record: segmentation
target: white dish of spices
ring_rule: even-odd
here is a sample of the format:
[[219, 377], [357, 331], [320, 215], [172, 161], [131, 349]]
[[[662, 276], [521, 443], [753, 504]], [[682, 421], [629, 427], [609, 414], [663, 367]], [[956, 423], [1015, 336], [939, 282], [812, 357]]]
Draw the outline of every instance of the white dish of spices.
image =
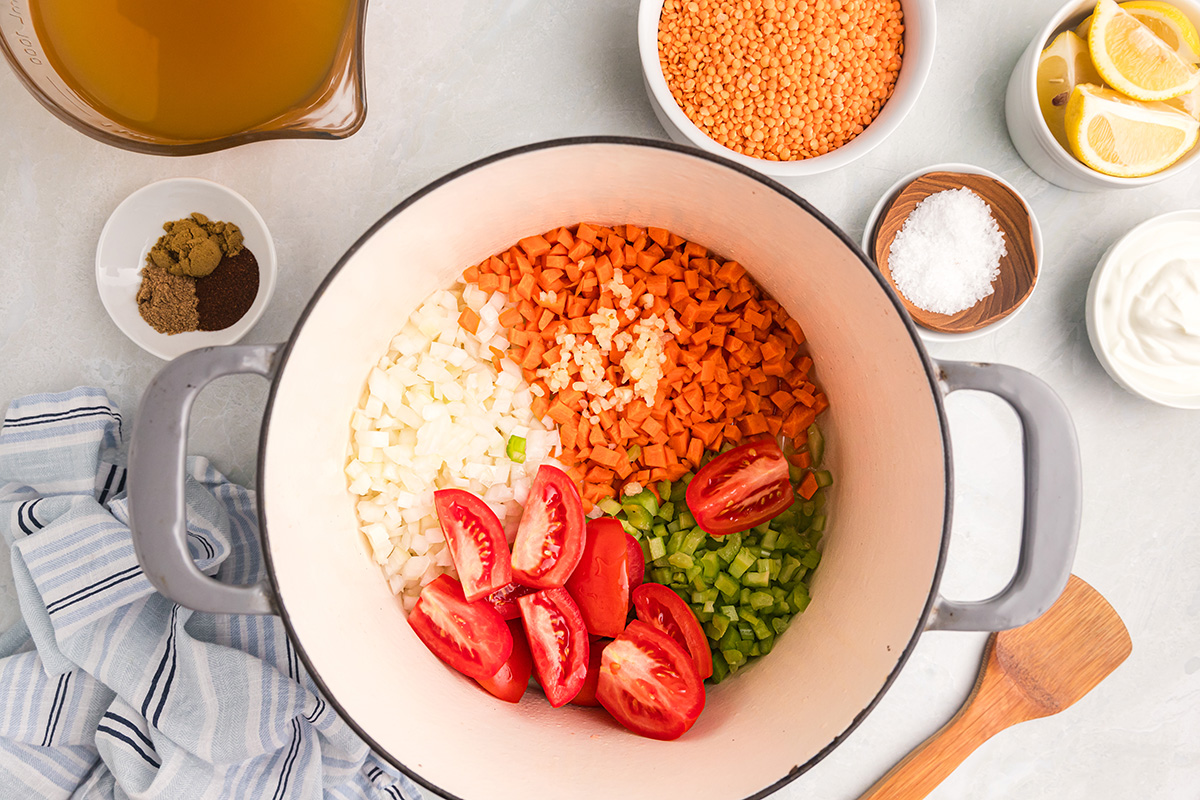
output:
[[[261, 317], [273, 294], [277, 269], [275, 246], [264, 220], [245, 198], [230, 189], [202, 178], [175, 178], [152, 183], [133, 193], [117, 206], [103, 228], [97, 245], [96, 278], [101, 301], [117, 327], [147, 352], [167, 360], [202, 347], [232, 344], [240, 340]], [[148, 254], [164, 234], [164, 223], [191, 218], [193, 214], [238, 226], [244, 238], [244, 248], [236, 261], [222, 261], [221, 271], [199, 280], [210, 281], [206, 299], [212, 309], [205, 322], [213, 326], [223, 325], [236, 315], [236, 321], [217, 330], [193, 330], [170, 334], [154, 329], [139, 310], [138, 298]], [[196, 324], [196, 301], [182, 293], [180, 302], [183, 327]], [[257, 261], [257, 287], [252, 279], [253, 269], [245, 250]], [[229, 273], [224, 266], [237, 262], [238, 274]]]
[[990, 333], [1013, 318], [1028, 300], [1036, 285], [1043, 247], [1040, 226], [1024, 198], [1011, 185], [995, 174], [970, 164], [952, 163], [931, 166], [906, 175], [887, 190], [873, 209], [865, 227], [863, 245], [917, 324], [922, 338], [932, 342], [954, 341]]

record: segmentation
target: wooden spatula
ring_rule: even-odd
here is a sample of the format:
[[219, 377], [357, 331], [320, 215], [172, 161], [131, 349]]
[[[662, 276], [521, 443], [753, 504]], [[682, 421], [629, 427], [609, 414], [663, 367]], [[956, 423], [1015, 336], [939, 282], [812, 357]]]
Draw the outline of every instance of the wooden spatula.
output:
[[940, 730], [914, 750], [865, 793], [859, 800], [918, 800], [925, 797], [986, 740], [1015, 723], [1059, 713], [1083, 697], [1127, 658], [1133, 648], [1128, 631], [1110, 604], [1082, 579], [1072, 575], [1061, 597], [1043, 616], [1024, 626], [991, 635], [985, 649], [983, 665], [973, 689], [959, 712]]

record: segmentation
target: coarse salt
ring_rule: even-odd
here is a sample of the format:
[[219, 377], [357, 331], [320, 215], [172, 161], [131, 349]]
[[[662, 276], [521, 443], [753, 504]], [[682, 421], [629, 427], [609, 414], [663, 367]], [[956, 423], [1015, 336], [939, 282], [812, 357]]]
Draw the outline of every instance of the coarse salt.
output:
[[935, 193], [922, 200], [907, 217], [889, 250], [888, 263], [893, 284], [910, 302], [926, 311], [944, 314], [954, 314], [971, 307], [994, 292], [992, 284], [999, 273], [999, 261], [1006, 253], [1004, 236], [985, 202], [970, 189], [960, 188]]

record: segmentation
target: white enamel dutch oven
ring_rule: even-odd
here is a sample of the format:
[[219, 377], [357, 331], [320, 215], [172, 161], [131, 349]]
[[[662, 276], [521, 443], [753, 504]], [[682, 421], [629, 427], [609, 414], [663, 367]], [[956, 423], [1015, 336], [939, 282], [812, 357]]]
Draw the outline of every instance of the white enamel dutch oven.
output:
[[[883, 695], [924, 630], [998, 630], [1026, 623], [1049, 607], [1065, 585], [1074, 554], [1081, 500], [1078, 447], [1067, 409], [1045, 383], [1012, 367], [931, 361], [903, 308], [859, 248], [806, 201], [747, 167], [675, 145], [629, 139], [587, 138], [533, 145], [485, 159], [439, 180], [396, 207], [360, 239], [328, 275], [286, 344], [203, 349], [179, 358], [161, 372], [143, 396], [130, 456], [132, 525], [139, 558], [155, 587], [184, 606], [207, 612], [281, 614], [307, 668], [333, 706], [374, 749], [413, 779], [447, 797], [481, 800], [638, 797], [719, 800], [765, 796], [798, 776], [844, 739]], [[430, 292], [455, 282], [463, 268], [531, 233], [583, 221], [661, 226], [736, 260], [802, 324], [831, 406], [824, 418], [829, 467], [836, 475], [823, 561], [813, 580], [811, 604], [762, 661], [709, 691], [706, 708], [693, 730], [676, 742], [655, 742], [629, 734], [596, 709], [551, 709], [535, 692], [517, 706], [496, 701], [436, 660], [415, 637], [356, 531], [354, 504], [343, 475], [350, 418], [369, 372], [407, 316]], [[211, 379], [236, 372], [258, 373], [273, 381], [261, 434], [258, 480], [260, 520], [269, 581], [253, 586], [224, 586], [201, 574], [187, 554], [182, 492], [187, 418], [194, 397]], [[985, 602], [956, 603], [937, 594], [952, 519], [950, 449], [942, 400], [945, 393], [965, 388], [994, 392], [1014, 406], [1024, 430], [1026, 494], [1020, 563], [1007, 589]]]

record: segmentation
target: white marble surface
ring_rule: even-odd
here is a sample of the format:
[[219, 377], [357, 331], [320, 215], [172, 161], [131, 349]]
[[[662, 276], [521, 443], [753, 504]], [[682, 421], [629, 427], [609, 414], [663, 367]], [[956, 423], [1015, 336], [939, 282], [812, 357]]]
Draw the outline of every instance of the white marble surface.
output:
[[[96, 238], [111, 208], [137, 187], [167, 176], [200, 175], [226, 184], [250, 198], [272, 227], [279, 248], [280, 281], [273, 303], [246, 342], [282, 341], [323, 275], [364, 229], [409, 193], [461, 164], [514, 145], [561, 136], [605, 133], [664, 138], [643, 93], [634, 39], [636, 4], [633, 0], [373, 0], [368, 17], [367, 70], [370, 111], [364, 129], [344, 142], [263, 143], [202, 157], [169, 160], [110, 149], [76, 133], [42, 110], [7, 69], [0, 68], [0, 276], [0, 404], [25, 393], [94, 384], [106, 387], [128, 415], [160, 362], [127, 341], [107, 318], [94, 289], [93, 262]], [[1197, 489], [1200, 414], [1161, 408], [1126, 394], [1103, 373], [1087, 342], [1082, 301], [1098, 255], [1123, 231], [1159, 212], [1200, 205], [1200, 169], [1150, 188], [1122, 193], [1079, 195], [1051, 186], [1026, 169], [1009, 142], [1003, 122], [1003, 91], [1011, 66], [1054, 5], [1036, 0], [991, 3], [942, 0], [934, 71], [914, 112], [891, 139], [860, 162], [828, 176], [788, 182], [857, 239], [876, 196], [901, 175], [931, 163], [964, 160], [1000, 173], [1027, 195], [1045, 232], [1046, 255], [1039, 288], [1020, 318], [989, 337], [934, 349], [935, 356], [996, 361], [1020, 366], [1052, 382], [1076, 416], [1085, 468], [1085, 510], [1075, 571], [1111, 600], [1133, 634], [1134, 654], [1110, 679], [1065, 713], [1006, 731], [982, 747], [932, 796], [936, 798], [1200, 798], [1200, 495]], [[960, 598], [985, 596], [1002, 586], [1015, 561], [1021, 480], [1016, 417], [992, 397], [962, 394], [949, 400], [958, 482], [955, 533], [943, 589]], [[853, 798], [949, 717], [973, 683], [983, 635], [926, 634], [891, 691], [860, 728], [824, 761], [778, 794], [778, 798]], [[193, 423], [192, 451], [209, 455], [238, 481], [253, 480], [253, 451], [266, 386], [253, 378], [234, 378], [206, 390]], [[0, 628], [15, 614], [5, 577], [1, 577]]]

